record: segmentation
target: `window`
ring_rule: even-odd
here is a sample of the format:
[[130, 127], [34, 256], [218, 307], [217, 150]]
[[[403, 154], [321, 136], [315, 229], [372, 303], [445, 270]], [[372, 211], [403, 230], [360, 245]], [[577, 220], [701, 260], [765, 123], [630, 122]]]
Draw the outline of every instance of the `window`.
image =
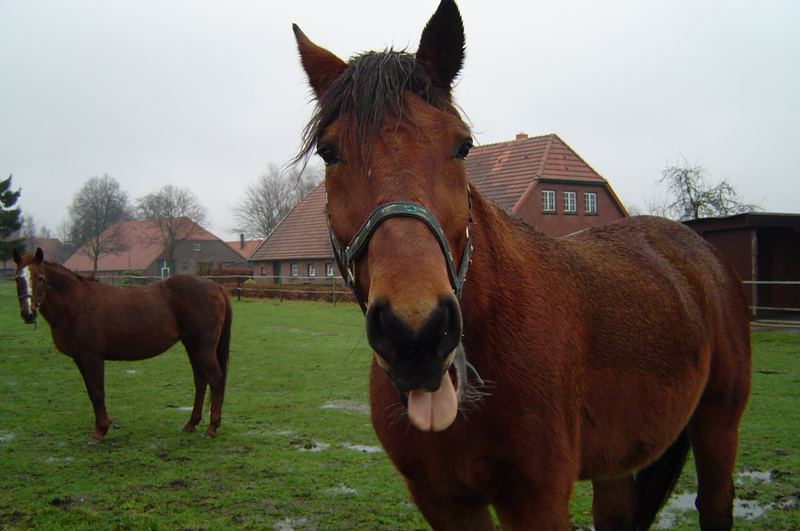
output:
[[316, 275], [316, 269], [315, 264], [311, 263], [309, 263], [307, 268], [308, 276], [311, 277], [315, 277]]
[[569, 191], [565, 191], [563, 194], [563, 211], [566, 213], [576, 213], [577, 210], [576, 205], [576, 192]]
[[266, 272], [265, 268], [266, 267], [262, 266], [260, 268], [260, 274], [261, 276], [265, 276]]
[[299, 275], [298, 266], [296, 263], [292, 263], [291, 266], [291, 275], [292, 277], [296, 277]]
[[201, 250], [201, 244], [199, 243], [194, 243], [194, 244], [193, 248], [194, 252], [200, 252]]
[[556, 209], [555, 204], [555, 191], [551, 190], [542, 190], [542, 212], [555, 212]]
[[588, 215], [597, 215], [597, 194], [593, 192], [584, 192], [584, 213]]
[[334, 273], [333, 272], [333, 264], [331, 263], [325, 263], [325, 273], [326, 277], [332, 277]]

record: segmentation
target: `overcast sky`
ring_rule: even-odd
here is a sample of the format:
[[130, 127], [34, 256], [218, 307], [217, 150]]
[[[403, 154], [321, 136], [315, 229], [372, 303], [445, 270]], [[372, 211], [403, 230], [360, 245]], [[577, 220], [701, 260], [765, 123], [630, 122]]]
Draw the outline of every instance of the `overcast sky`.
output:
[[[14, 186], [22, 188], [21, 207], [39, 223], [54, 229], [64, 220], [72, 196], [88, 178], [106, 173], [117, 179], [133, 200], [168, 183], [189, 187], [210, 211], [209, 229], [225, 239], [234, 237], [232, 207], [270, 163], [285, 164], [298, 149], [300, 133], [313, 109], [290, 27], [295, 21], [311, 39], [345, 59], [358, 51], [388, 47], [416, 49], [421, 30], [437, 5], [437, 0], [235, 1], [0, 0], [0, 176], [14, 175]], [[478, 144], [512, 140], [518, 131], [533, 135], [556, 133], [610, 182], [627, 207], [641, 207], [665, 192], [655, 185], [664, 167], [682, 158], [702, 164], [714, 179], [727, 178], [748, 201], [758, 203], [767, 211], [800, 212], [800, 2], [795, 0], [711, 1], [698, 0], [460, 1], [465, 27], [468, 56], [454, 95], [473, 125]]]

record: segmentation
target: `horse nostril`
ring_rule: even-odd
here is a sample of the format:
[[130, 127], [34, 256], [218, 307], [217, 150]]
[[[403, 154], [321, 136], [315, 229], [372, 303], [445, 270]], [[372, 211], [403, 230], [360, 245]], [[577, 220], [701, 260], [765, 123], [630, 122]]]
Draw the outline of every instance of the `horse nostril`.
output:
[[462, 324], [460, 309], [457, 300], [451, 296], [441, 296], [436, 307], [423, 324], [417, 337], [417, 341], [424, 349], [441, 356], [448, 356], [460, 343]]
[[366, 317], [367, 339], [374, 350], [388, 362], [392, 361], [396, 356], [413, 338], [413, 331], [395, 314], [387, 300], [379, 299], [370, 304]]

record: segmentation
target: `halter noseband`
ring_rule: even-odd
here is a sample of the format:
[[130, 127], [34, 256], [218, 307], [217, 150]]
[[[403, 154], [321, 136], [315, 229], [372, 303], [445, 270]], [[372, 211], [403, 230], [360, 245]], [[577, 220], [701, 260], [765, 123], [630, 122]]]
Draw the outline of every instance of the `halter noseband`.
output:
[[466, 277], [473, 248], [469, 231], [469, 224], [466, 228], [466, 238], [463, 253], [461, 258], [460, 267], [456, 267], [452, 251], [441, 227], [431, 212], [421, 205], [411, 202], [390, 202], [381, 205], [375, 209], [357, 231], [347, 246], [343, 248], [334, 233], [328, 216], [328, 223], [329, 235], [334, 253], [341, 273], [364, 313], [366, 314], [366, 304], [358, 294], [355, 273], [355, 261], [366, 246], [374, 232], [381, 223], [392, 217], [411, 217], [423, 221], [435, 237], [443, 253], [446, 262], [449, 280], [456, 297], [460, 297]]

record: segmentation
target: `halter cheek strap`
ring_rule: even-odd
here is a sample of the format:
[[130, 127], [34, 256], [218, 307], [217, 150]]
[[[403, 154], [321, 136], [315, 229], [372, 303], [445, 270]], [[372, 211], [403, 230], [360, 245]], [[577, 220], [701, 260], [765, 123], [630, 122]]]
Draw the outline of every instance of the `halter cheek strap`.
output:
[[456, 268], [452, 251], [441, 227], [431, 212], [421, 205], [411, 202], [392, 202], [381, 205], [375, 209], [357, 231], [347, 246], [342, 248], [331, 227], [329, 214], [328, 219], [329, 235], [334, 253], [341, 273], [353, 293], [361, 308], [366, 315], [366, 304], [358, 294], [355, 274], [356, 268], [355, 262], [368, 243], [370, 238], [379, 225], [386, 220], [393, 217], [411, 217], [423, 221], [435, 237], [444, 255], [451, 286], [457, 297], [460, 297], [466, 277], [472, 251], [472, 244], [469, 232], [469, 226], [466, 227], [466, 237], [464, 249], [460, 263], [460, 267]]

